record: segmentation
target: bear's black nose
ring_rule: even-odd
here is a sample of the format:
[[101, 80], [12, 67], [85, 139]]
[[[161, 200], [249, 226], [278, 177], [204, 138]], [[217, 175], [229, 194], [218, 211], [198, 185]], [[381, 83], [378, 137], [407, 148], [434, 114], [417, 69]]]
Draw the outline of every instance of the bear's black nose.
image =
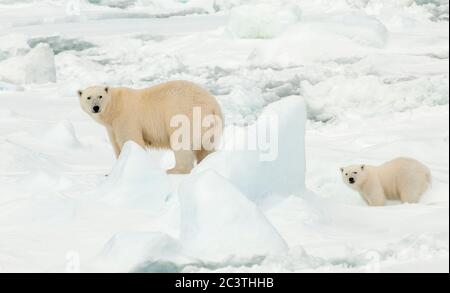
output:
[[95, 106], [92, 108], [94, 113], [98, 113], [100, 108], [99, 106]]
[[349, 181], [352, 185], [355, 181], [353, 177], [350, 177], [349, 180]]

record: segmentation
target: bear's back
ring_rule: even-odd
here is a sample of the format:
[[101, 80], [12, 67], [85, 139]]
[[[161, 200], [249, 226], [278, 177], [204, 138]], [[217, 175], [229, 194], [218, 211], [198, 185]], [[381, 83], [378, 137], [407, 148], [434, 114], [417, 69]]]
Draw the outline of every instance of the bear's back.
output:
[[413, 185], [418, 189], [422, 190], [426, 189], [430, 180], [430, 171], [424, 164], [414, 159], [404, 157], [400, 157], [387, 162], [379, 166], [377, 170], [379, 178], [387, 196], [392, 199], [399, 199], [401, 192]]

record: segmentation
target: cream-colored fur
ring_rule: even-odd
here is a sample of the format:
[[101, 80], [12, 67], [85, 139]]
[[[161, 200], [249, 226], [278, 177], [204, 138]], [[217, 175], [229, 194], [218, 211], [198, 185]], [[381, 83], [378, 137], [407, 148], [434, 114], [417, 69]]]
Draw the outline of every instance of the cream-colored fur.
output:
[[387, 200], [400, 200], [405, 203], [417, 203], [422, 195], [430, 185], [431, 179], [431, 175], [429, 169], [424, 165], [416, 160], [408, 158], [397, 158], [378, 166], [356, 165], [340, 168], [343, 180], [349, 187], [359, 192], [369, 205], [374, 206], [384, 205]]
[[[223, 118], [219, 105], [216, 100], [208, 91], [193, 83], [186, 81], [171, 81], [155, 86], [139, 90], [121, 87], [116, 88], [99, 86], [90, 87], [84, 90], [80, 90], [78, 93], [82, 109], [98, 122], [105, 126], [116, 155], [118, 157], [125, 142], [131, 140], [144, 147], [171, 149], [170, 137], [176, 129], [169, 124], [174, 115], [185, 115], [192, 123], [194, 107], [200, 107], [202, 118], [208, 115], [213, 115], [220, 118], [211, 127], [220, 128], [220, 134], [223, 126]], [[189, 173], [193, 167], [196, 158], [198, 163], [214, 150], [202, 148], [200, 149], [179, 150], [175, 151], [176, 166], [167, 173]], [[195, 131], [191, 131], [191, 145], [202, 138], [194, 135]], [[204, 134], [208, 130], [203, 126], [200, 133]]]

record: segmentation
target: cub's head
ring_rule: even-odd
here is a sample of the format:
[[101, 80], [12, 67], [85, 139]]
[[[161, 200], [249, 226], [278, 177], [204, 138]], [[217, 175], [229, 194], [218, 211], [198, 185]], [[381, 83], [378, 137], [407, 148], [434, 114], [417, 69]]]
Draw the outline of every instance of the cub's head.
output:
[[83, 90], [78, 90], [78, 94], [81, 106], [84, 111], [90, 115], [94, 115], [95, 116], [101, 113], [107, 106], [111, 99], [111, 95], [109, 87], [105, 86], [92, 86], [94, 87], [89, 87]]
[[358, 189], [359, 186], [366, 180], [367, 176], [367, 171], [365, 165], [350, 165], [352, 166], [342, 167], [341, 166], [340, 170], [344, 183], [346, 184], [350, 187], [354, 189]]

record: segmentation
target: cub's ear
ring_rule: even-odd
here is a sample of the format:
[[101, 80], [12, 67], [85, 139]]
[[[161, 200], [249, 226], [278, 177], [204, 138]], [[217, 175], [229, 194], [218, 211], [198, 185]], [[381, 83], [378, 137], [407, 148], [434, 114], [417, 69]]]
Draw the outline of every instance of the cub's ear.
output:
[[340, 172], [343, 173], [344, 172], [344, 168], [342, 167], [340, 167]]
[[109, 92], [109, 88], [107, 85], [104, 89], [107, 94]]
[[365, 165], [361, 165], [361, 170], [364, 170], [365, 169]]
[[82, 95], [82, 90], [78, 90], [77, 93], [80, 98]]

